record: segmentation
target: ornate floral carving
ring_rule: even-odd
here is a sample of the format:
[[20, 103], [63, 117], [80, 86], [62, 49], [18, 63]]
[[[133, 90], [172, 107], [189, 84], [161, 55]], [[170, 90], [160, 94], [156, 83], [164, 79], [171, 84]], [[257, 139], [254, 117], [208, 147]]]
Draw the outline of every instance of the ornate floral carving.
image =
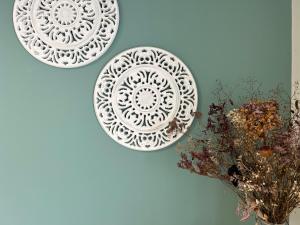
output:
[[168, 123], [176, 117], [180, 124], [184, 124], [186, 128], [191, 125], [193, 118], [190, 112], [195, 112], [197, 107], [197, 91], [195, 82], [192, 75], [187, 67], [176, 57], [170, 53], [161, 49], [146, 47], [141, 47], [128, 50], [120, 54], [111, 60], [105, 67], [100, 74], [95, 87], [94, 98], [95, 111], [98, 119], [101, 125], [108, 134], [117, 142], [129, 148], [147, 151], [161, 149], [173, 143], [181, 137], [184, 133], [178, 133], [168, 134]]
[[14, 11], [14, 20], [15, 30], [19, 39], [24, 47], [35, 57], [41, 61], [50, 65], [65, 68], [82, 66], [92, 62], [98, 58], [109, 48], [115, 37], [119, 23], [119, 14], [117, 0], [15, 0]]

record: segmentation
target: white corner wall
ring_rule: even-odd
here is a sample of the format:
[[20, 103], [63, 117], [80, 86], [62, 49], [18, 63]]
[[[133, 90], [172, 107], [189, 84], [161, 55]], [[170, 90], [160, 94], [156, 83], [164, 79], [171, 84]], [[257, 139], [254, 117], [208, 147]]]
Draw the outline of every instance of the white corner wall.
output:
[[[300, 0], [292, 0], [292, 85], [296, 80], [300, 81]], [[300, 209], [298, 209], [291, 215], [290, 224], [291, 225], [300, 225]]]

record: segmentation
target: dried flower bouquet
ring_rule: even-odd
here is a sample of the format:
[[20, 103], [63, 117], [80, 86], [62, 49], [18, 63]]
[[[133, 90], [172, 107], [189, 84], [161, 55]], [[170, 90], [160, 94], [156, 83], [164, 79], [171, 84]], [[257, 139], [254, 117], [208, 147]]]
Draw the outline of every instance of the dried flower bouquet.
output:
[[[218, 179], [229, 185], [240, 198], [238, 209], [242, 221], [248, 219], [253, 211], [258, 219], [269, 224], [281, 224], [286, 223], [290, 214], [300, 203], [300, 109], [300, 103], [295, 94], [299, 90], [299, 82], [295, 86], [295, 93], [292, 97], [284, 97], [284, 93], [279, 87], [271, 91], [269, 97], [265, 98], [256, 84], [251, 83], [251, 90], [245, 98], [240, 98], [239, 103], [235, 103], [233, 99], [226, 94], [221, 84], [217, 92], [217, 102], [210, 105], [206, 124], [198, 137], [190, 137], [187, 143], [178, 146], [181, 158], [178, 166], [191, 172], [200, 175]], [[173, 120], [169, 132], [179, 132], [183, 128]], [[192, 112], [199, 121], [202, 113]]]

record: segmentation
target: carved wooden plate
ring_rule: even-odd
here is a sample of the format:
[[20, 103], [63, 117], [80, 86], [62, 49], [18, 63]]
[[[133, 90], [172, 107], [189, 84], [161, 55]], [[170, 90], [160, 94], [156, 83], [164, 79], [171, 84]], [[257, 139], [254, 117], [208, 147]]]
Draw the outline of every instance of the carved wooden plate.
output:
[[176, 132], [170, 133], [168, 132], [169, 123], [176, 118], [178, 124], [184, 124], [185, 128], [189, 127], [193, 120], [191, 113], [196, 111], [198, 98], [196, 85], [193, 77], [190, 71], [182, 61], [172, 54], [164, 50], [150, 47], [139, 47], [123, 52], [111, 60], [105, 67], [100, 74], [95, 87], [94, 96], [94, 107], [99, 122], [108, 135], [112, 137], [117, 142], [131, 149], [146, 151], [157, 150], [170, 145], [180, 138], [186, 130], [180, 133]]
[[111, 45], [117, 33], [119, 22], [119, 13], [117, 0], [15, 0], [13, 17], [15, 30], [20, 41], [26, 50], [37, 59], [47, 64], [58, 67], [66, 68], [79, 67], [90, 63], [99, 58]]

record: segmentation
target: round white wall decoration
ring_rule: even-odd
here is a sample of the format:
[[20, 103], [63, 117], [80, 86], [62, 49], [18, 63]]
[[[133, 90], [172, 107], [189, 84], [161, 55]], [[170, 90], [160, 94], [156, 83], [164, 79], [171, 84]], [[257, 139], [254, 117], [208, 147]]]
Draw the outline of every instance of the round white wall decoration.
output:
[[113, 58], [104, 68], [100, 74], [96, 83], [94, 93], [94, 108], [99, 122], [108, 135], [120, 144], [135, 150], [147, 151], [158, 150], [167, 146], [175, 142], [182, 136], [186, 129], [182, 133], [175, 132], [171, 134], [167, 132], [170, 122], [177, 118], [179, 124], [184, 124], [185, 129], [190, 126], [193, 120], [191, 113], [196, 111], [198, 98], [196, 85], [193, 76], [187, 67], [182, 61], [172, 54], [164, 50], [150, 47], [140, 47], [125, 51]]
[[15, 0], [13, 16], [14, 25], [17, 36], [24, 47], [29, 53], [39, 60], [50, 65], [63, 68], [70, 68], [83, 66], [88, 64], [99, 58], [111, 45], [116, 35], [119, 24], [119, 12], [117, 0]]

